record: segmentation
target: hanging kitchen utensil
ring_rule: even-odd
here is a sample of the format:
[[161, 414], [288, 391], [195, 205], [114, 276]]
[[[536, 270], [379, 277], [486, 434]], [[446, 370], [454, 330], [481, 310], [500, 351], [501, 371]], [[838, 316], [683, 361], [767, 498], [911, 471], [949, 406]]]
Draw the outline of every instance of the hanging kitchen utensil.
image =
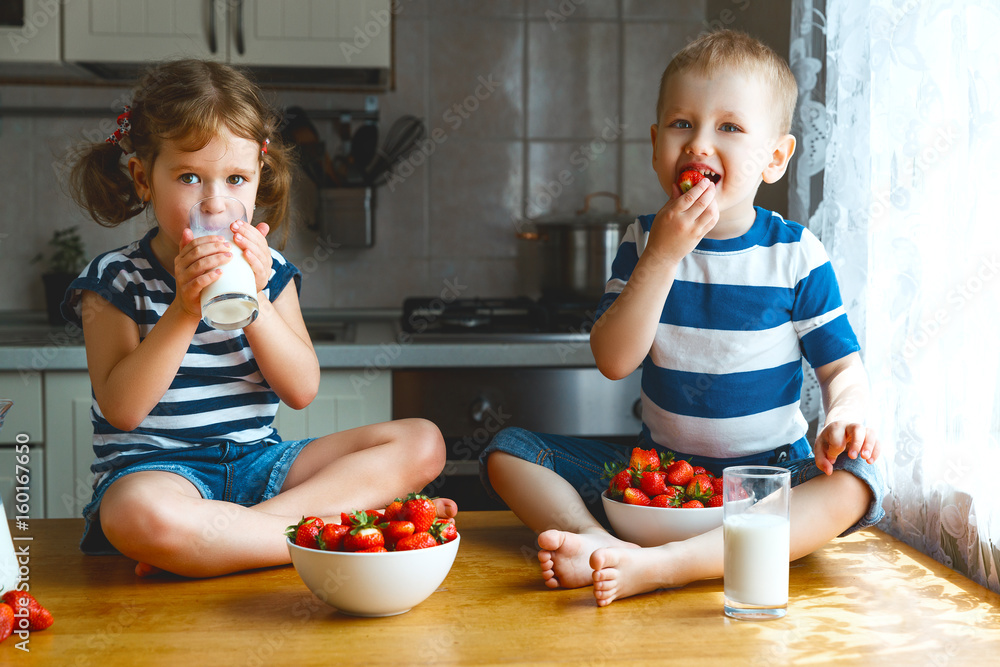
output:
[[[546, 298], [573, 300], [594, 300], [599, 299], [611, 274], [611, 266], [625, 230], [636, 219], [622, 205], [618, 194], [603, 191], [589, 194], [584, 199], [584, 206], [573, 215], [557, 215], [527, 220], [524, 228], [516, 235], [522, 240], [540, 243], [542, 293]], [[591, 210], [591, 200], [598, 196], [614, 198], [615, 212], [601, 213]]]
[[368, 185], [367, 169], [372, 162], [377, 152], [379, 135], [377, 125], [371, 122], [362, 125], [354, 134], [351, 140], [351, 150], [350, 157], [352, 165], [359, 175], [362, 184]]
[[388, 181], [390, 173], [397, 164], [404, 160], [417, 145], [426, 135], [426, 129], [422, 121], [414, 116], [407, 115], [400, 118], [390, 127], [382, 147], [376, 151], [375, 158], [369, 166], [366, 174], [368, 182], [375, 186], [383, 185]]

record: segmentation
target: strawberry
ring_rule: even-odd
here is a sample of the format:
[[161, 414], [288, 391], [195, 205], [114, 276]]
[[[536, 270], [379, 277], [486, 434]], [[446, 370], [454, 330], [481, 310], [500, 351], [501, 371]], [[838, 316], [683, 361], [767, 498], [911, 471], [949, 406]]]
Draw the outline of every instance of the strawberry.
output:
[[382, 530], [384, 537], [386, 546], [393, 549], [399, 540], [413, 534], [415, 530], [414, 524], [409, 521], [390, 520], [377, 525]]
[[628, 488], [623, 494], [623, 502], [627, 504], [649, 506], [651, 502], [649, 498], [642, 490], [635, 488]]
[[377, 546], [372, 548], [364, 549], [360, 550], [354, 553], [383, 553], [389, 551], [383, 546]]
[[457, 538], [457, 528], [453, 519], [438, 519], [432, 526], [430, 532], [437, 540], [440, 544], [444, 544]]
[[415, 528], [414, 533], [426, 532], [433, 523], [437, 515], [436, 507], [429, 497], [418, 493], [410, 493], [403, 502], [399, 511], [396, 515], [396, 520], [403, 520], [412, 522]]
[[385, 508], [382, 518], [386, 521], [391, 521], [395, 519], [403, 504], [403, 499], [397, 498]]
[[2, 602], [13, 610], [14, 616], [19, 618], [24, 616], [23, 609], [27, 609], [27, 616], [29, 620], [28, 631], [35, 631], [44, 630], [53, 624], [53, 618], [50, 612], [40, 605], [30, 592], [12, 590], [2, 595]]
[[633, 448], [629, 464], [629, 467], [641, 472], [648, 469], [655, 470], [660, 467], [660, 459], [655, 449], [643, 450], [638, 447]]
[[641, 490], [650, 498], [660, 495], [666, 492], [667, 486], [666, 481], [667, 473], [660, 471], [653, 472], [651, 471], [641, 473], [640, 486]]
[[677, 184], [683, 194], [702, 181], [705, 177], [701, 172], [694, 170], [687, 170], [682, 172], [677, 182]]
[[0, 603], [0, 642], [2, 642], [12, 634], [14, 625], [14, 611], [9, 605]]
[[710, 479], [705, 475], [695, 475], [687, 485], [685, 491], [686, 495], [691, 499], [702, 501], [708, 500], [714, 493]]
[[720, 494], [713, 494], [708, 500], [705, 507], [722, 507], [723, 503], [723, 496]]
[[317, 538], [317, 545], [321, 550], [334, 551], [338, 551], [342, 550], [344, 537], [350, 530], [351, 526], [344, 524], [329, 523], [324, 525]]
[[288, 538], [293, 540], [295, 545], [310, 548], [319, 548], [316, 539], [324, 525], [323, 521], [317, 517], [309, 516], [311, 517], [305, 517], [297, 524], [293, 526], [289, 526], [285, 533]]
[[694, 474], [693, 468], [689, 462], [684, 460], [678, 460], [671, 464], [667, 470], [667, 482], [672, 485], [685, 486], [690, 482]]
[[[683, 498], [683, 494], [671, 493], [665, 493], [651, 498], [651, 506], [656, 507], [680, 507]], [[668, 491], [677, 487], [668, 487]]]
[[367, 551], [379, 547], [385, 547], [385, 540], [381, 531], [371, 523], [370, 517], [366, 522], [351, 529], [344, 537], [343, 547], [344, 551], [352, 552]]
[[719, 477], [712, 478], [712, 483], [713, 493], [720, 496], [723, 492], [723, 478]]
[[699, 500], [693, 499], [685, 502], [680, 506], [683, 508], [704, 508], [704, 504]]
[[413, 550], [438, 546], [438, 541], [429, 532], [424, 531], [417, 532], [400, 540], [396, 546], [396, 551], [400, 551]]
[[694, 475], [706, 475], [713, 476], [704, 467], [700, 466], [694, 466], [692, 470]]
[[625, 468], [617, 473], [610, 481], [608, 489], [608, 496], [615, 499], [620, 499], [624, 491], [632, 486], [633, 480], [633, 471], [629, 468]]

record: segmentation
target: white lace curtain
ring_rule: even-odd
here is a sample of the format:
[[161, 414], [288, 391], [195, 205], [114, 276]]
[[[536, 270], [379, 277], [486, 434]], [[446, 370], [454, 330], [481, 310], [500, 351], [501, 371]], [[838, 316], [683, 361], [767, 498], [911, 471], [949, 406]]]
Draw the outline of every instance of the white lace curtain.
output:
[[881, 435], [891, 488], [882, 529], [993, 590], [1000, 593], [1000, 484], [996, 479], [1000, 465], [1000, 217], [997, 210], [1000, 168], [1000, 3], [991, 0], [794, 0], [790, 61], [800, 85], [800, 106], [795, 128], [801, 152], [791, 171], [790, 218], [804, 221], [824, 241], [838, 274], [849, 315], [860, 337], [873, 389], [875, 426]]

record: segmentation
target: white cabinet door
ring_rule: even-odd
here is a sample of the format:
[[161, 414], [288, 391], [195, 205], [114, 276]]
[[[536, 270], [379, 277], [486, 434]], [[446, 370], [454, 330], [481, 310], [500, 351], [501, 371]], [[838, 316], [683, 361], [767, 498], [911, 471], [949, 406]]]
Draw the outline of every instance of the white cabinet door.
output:
[[0, 431], [0, 444], [15, 444], [19, 434], [26, 436], [34, 445], [41, 445], [44, 441], [42, 410], [42, 374], [35, 371], [11, 372], [0, 372], [0, 398], [10, 399], [15, 403], [7, 413], [3, 427]]
[[182, 56], [226, 61], [227, 57], [227, 21], [231, 2], [226, 0], [75, 0], [64, 5], [64, 56], [67, 61], [120, 63], [175, 58]]
[[93, 428], [90, 415], [91, 405], [91, 387], [88, 373], [83, 371], [73, 372], [46, 372], [45, 377], [46, 468], [46, 496], [47, 518], [77, 518], [82, 516], [82, 509], [90, 500], [92, 492], [92, 477], [90, 466], [94, 458], [93, 445]]
[[[18, 516], [27, 516], [31, 518], [45, 518], [44, 469], [45, 449], [32, 443], [25, 443], [17, 447], [13, 446], [0, 447], [0, 494], [7, 519], [13, 519]], [[28, 485], [23, 485], [25, 474], [28, 478]], [[11, 529], [14, 535], [18, 534], [16, 526]]]
[[23, 13], [20, 23], [15, 25], [0, 25], [0, 62], [23, 62], [56, 63], [60, 62], [60, 14], [62, 2], [58, 0], [8, 0], [12, 8], [23, 7]]
[[283, 440], [295, 440], [322, 436], [357, 427], [391, 420], [391, 373], [383, 372], [372, 380], [365, 379], [362, 373], [347, 370], [339, 371], [326, 370], [321, 372], [321, 382], [317, 398], [305, 409], [296, 411], [280, 403], [274, 424]]
[[246, 0], [241, 3], [235, 3], [231, 10], [230, 45], [230, 61], [237, 64], [274, 66], [339, 67], [389, 67], [391, 60], [391, 0]]

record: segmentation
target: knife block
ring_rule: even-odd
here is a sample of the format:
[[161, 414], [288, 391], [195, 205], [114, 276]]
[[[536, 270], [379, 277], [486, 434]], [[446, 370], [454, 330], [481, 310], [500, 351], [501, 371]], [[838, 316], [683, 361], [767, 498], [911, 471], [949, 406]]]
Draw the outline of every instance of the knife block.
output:
[[374, 244], [373, 220], [375, 204], [375, 190], [371, 187], [343, 187], [341, 188], [324, 188], [320, 190], [318, 218], [318, 229], [321, 237], [332, 246], [345, 249], [360, 248], [371, 248]]

